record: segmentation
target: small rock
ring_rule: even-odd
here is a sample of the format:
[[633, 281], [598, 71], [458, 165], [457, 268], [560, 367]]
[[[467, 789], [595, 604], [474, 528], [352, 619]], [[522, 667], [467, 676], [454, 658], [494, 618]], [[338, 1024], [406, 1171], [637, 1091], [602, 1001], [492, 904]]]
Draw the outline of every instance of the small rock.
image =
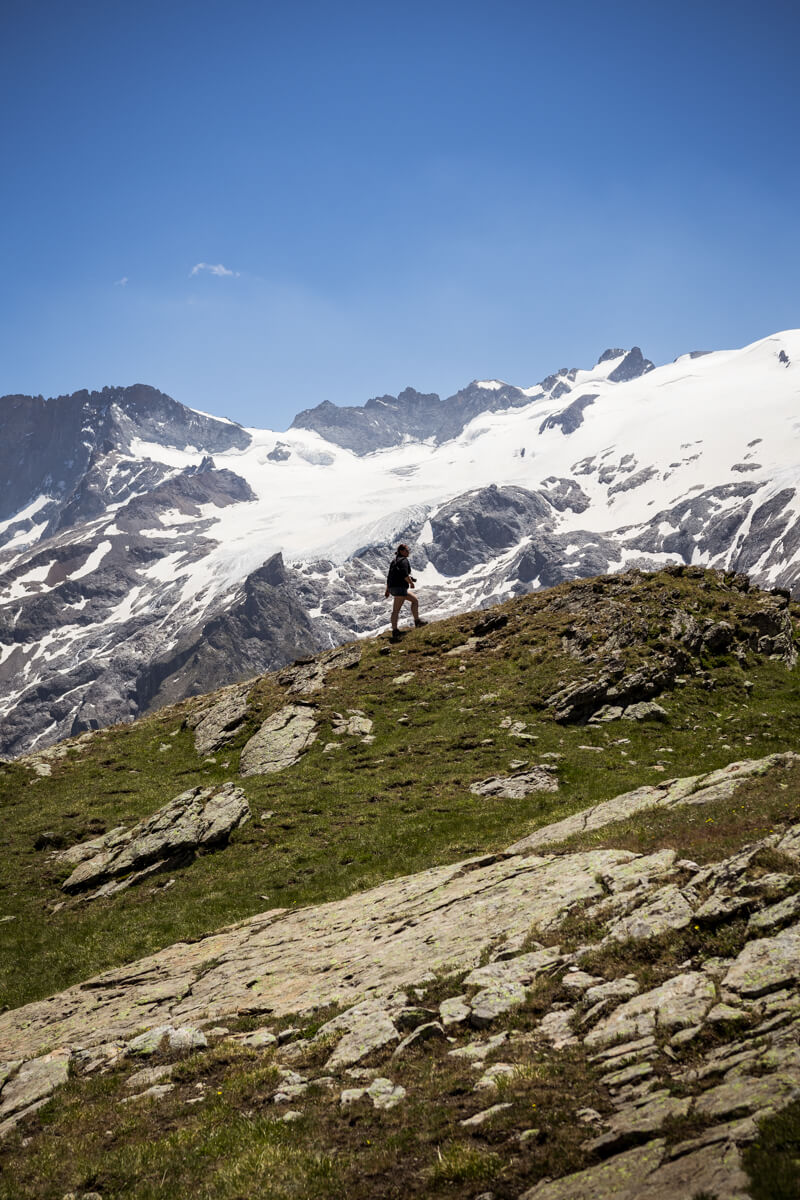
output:
[[624, 1003], [587, 1035], [584, 1042], [589, 1047], [601, 1046], [623, 1038], [650, 1034], [658, 1027], [666, 1031], [672, 1031], [693, 1025], [703, 1018], [715, 1001], [715, 983], [702, 973], [685, 973], [672, 978], [663, 984]]
[[520, 1146], [532, 1145], [538, 1143], [541, 1139], [541, 1130], [538, 1128], [528, 1128], [520, 1133], [518, 1138]]
[[230, 1035], [228, 1040], [233, 1041], [240, 1045], [253, 1049], [266, 1047], [278, 1044], [279, 1039], [269, 1030], [263, 1029], [243, 1033]]
[[703, 1093], [695, 1102], [695, 1110], [701, 1116], [711, 1118], [732, 1117], [749, 1113], [768, 1107], [779, 1109], [796, 1096], [799, 1084], [794, 1076], [778, 1074], [757, 1077], [744, 1075], [721, 1084]]
[[375, 1108], [381, 1110], [389, 1110], [397, 1106], [406, 1097], [406, 1089], [399, 1085], [395, 1085], [387, 1078], [378, 1077], [366, 1088], [366, 1094], [370, 1097]]
[[490, 1024], [500, 1016], [523, 1003], [526, 997], [526, 990], [521, 984], [511, 981], [504, 983], [495, 983], [477, 993], [472, 999], [472, 1011], [469, 1020], [474, 1027], [481, 1028]]
[[553, 768], [548, 766], [535, 766], [526, 771], [509, 776], [492, 776], [482, 781], [472, 784], [470, 788], [471, 793], [478, 795], [495, 796], [505, 798], [520, 799], [533, 792], [540, 791], [553, 792], [558, 790], [559, 784]]
[[511, 1064], [499, 1062], [494, 1064], [485, 1070], [476, 1083], [474, 1090], [485, 1090], [497, 1088], [499, 1079], [504, 1078], [512, 1078], [517, 1072], [518, 1068]]
[[161, 1079], [171, 1074], [173, 1069], [172, 1065], [163, 1065], [154, 1067], [142, 1069], [132, 1074], [125, 1082], [125, 1087], [129, 1090], [134, 1090], [140, 1087], [149, 1087], [156, 1083]]
[[240, 772], [242, 776], [262, 775], [281, 771], [297, 762], [317, 738], [315, 711], [309, 705], [287, 705], [265, 721], [255, 735], [249, 739], [242, 751], [240, 761]]
[[587, 1003], [596, 1004], [600, 1001], [611, 999], [627, 999], [640, 992], [640, 986], [634, 978], [622, 978], [589, 987], [583, 996]]
[[466, 1059], [475, 1062], [483, 1061], [491, 1052], [506, 1042], [508, 1035], [507, 1031], [503, 1031], [483, 1041], [471, 1042], [464, 1046], [455, 1048], [447, 1053], [449, 1057]]
[[479, 1127], [501, 1112], [513, 1106], [510, 1102], [506, 1102], [495, 1105], [459, 1122], [462, 1127], [469, 1128], [475, 1128]]
[[602, 1076], [603, 1082], [611, 1088], [620, 1087], [637, 1082], [653, 1074], [653, 1064], [648, 1062], [634, 1064]]
[[126, 1054], [150, 1055], [159, 1050], [166, 1041], [167, 1049], [174, 1051], [206, 1048], [208, 1043], [204, 1034], [199, 1030], [189, 1026], [175, 1027], [168, 1025], [160, 1025], [146, 1032], [127, 1043]]
[[663, 707], [655, 702], [640, 702], [626, 707], [622, 715], [623, 719], [640, 721], [649, 719], [654, 720], [664, 721], [668, 719], [668, 713]]
[[765, 909], [752, 915], [748, 922], [748, 931], [756, 933], [767, 933], [780, 928], [800, 918], [800, 893], [796, 893]]
[[554, 1010], [547, 1014], [539, 1023], [538, 1029], [542, 1036], [546, 1038], [555, 1049], [561, 1049], [578, 1043], [578, 1041], [571, 1024], [576, 1014], [576, 1009], [569, 1008], [562, 1010]]
[[562, 980], [562, 986], [571, 991], [582, 993], [590, 988], [605, 982], [601, 977], [591, 975], [583, 971], [578, 969], [567, 973]]
[[719, 1003], [712, 1008], [708, 1013], [705, 1018], [707, 1022], [713, 1025], [718, 1024], [740, 1023], [748, 1021], [748, 1015], [743, 1010], [724, 1003]]
[[123, 1104], [127, 1104], [146, 1099], [157, 1100], [170, 1093], [175, 1087], [174, 1083], [169, 1082], [164, 1084], [156, 1084], [139, 1093], [128, 1097], [125, 1097], [118, 1103]]
[[399, 1040], [399, 1035], [391, 1019], [386, 1011], [367, 1002], [350, 1010], [322, 1026], [317, 1033], [317, 1038], [323, 1038], [329, 1033], [347, 1030], [326, 1064], [326, 1070], [332, 1072], [342, 1067], [353, 1065], [374, 1051]]
[[419, 1026], [404, 1038], [394, 1050], [392, 1057], [396, 1058], [401, 1056], [414, 1046], [434, 1039], [447, 1040], [443, 1026], [437, 1022], [430, 1022]]
[[770, 938], [764, 938], [749, 942], [740, 953], [724, 978], [722, 986], [741, 995], [757, 997], [787, 986], [800, 978], [800, 925], [796, 925]]
[[444, 999], [439, 1006], [439, 1011], [442, 1025], [446, 1028], [469, 1021], [471, 1010], [465, 995]]
[[416, 672], [412, 671], [408, 671], [397, 676], [392, 679], [392, 683], [399, 686], [409, 683], [415, 678]]
[[669, 1039], [669, 1045], [677, 1049], [690, 1043], [698, 1037], [702, 1033], [703, 1027], [699, 1024], [688, 1027], [687, 1029], [680, 1030]]
[[300, 1110], [288, 1110], [282, 1115], [281, 1120], [286, 1123], [290, 1123], [298, 1120], [302, 1118], [303, 1114]]

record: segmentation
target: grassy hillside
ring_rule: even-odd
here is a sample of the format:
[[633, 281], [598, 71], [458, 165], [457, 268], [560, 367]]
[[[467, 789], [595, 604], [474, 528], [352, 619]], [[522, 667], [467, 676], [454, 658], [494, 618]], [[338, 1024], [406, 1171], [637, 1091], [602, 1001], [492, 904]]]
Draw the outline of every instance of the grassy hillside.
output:
[[[252, 688], [248, 720], [232, 744], [207, 759], [198, 756], [187, 720], [211, 700], [202, 696], [132, 724], [100, 731], [52, 761], [52, 775], [40, 778], [28, 761], [0, 765], [3, 854], [0, 923], [0, 1004], [14, 1008], [108, 968], [271, 907], [301, 905], [339, 898], [390, 877], [502, 847], [538, 826], [634, 787], [797, 746], [800, 712], [797, 673], [766, 653], [689, 648], [677, 625], [725, 622], [756, 643], [764, 610], [786, 602], [757, 591], [745, 591], [719, 573], [683, 568], [647, 575], [636, 573], [559, 587], [508, 602], [487, 613], [464, 614], [411, 633], [397, 646], [381, 638], [365, 641], [359, 666], [331, 673], [323, 690], [309, 697], [317, 709], [321, 736], [298, 764], [280, 773], [242, 779], [254, 818], [220, 852], [200, 857], [186, 869], [93, 903], [69, 902], [58, 886], [68, 872], [51, 862], [52, 843], [69, 845], [118, 825], [132, 825], [190, 786], [236, 780], [241, 747], [265, 719], [288, 701], [277, 675], [264, 676]], [[667, 720], [616, 720], [599, 726], [556, 721], [550, 697], [565, 685], [595, 677], [616, 661], [626, 672], [657, 673], [669, 657], [680, 660], [677, 676], [658, 697]], [[547, 763], [557, 768], [559, 791], [513, 800], [472, 795], [469, 784], [523, 762]], [[336, 714], [358, 708], [374, 721], [372, 744], [330, 732]], [[520, 739], [508, 721], [526, 723]], [[749, 816], [755, 834], [761, 817]]]
[[[98, 732], [47, 762], [53, 773], [39, 776], [34, 758], [0, 766], [4, 864], [0, 895], [1, 956], [4, 1005], [16, 1007], [108, 968], [263, 910], [337, 899], [388, 878], [506, 846], [536, 828], [637, 786], [799, 747], [799, 675], [760, 638], [778, 613], [797, 639], [799, 611], [780, 597], [742, 589], [742, 582], [692, 568], [574, 583], [411, 632], [400, 645], [368, 640], [357, 667], [334, 671], [314, 696], [321, 736], [298, 764], [272, 776], [237, 777], [241, 748], [263, 721], [287, 702], [285, 682], [273, 674], [254, 683], [246, 722], [231, 744], [207, 759], [196, 754], [192, 725], [215, 697], [199, 697], [136, 723]], [[366, 1058], [362, 1078], [388, 1071], [407, 1097], [391, 1111], [342, 1104], [337, 1091], [312, 1083], [294, 1121], [273, 1103], [288, 1061], [277, 1047], [259, 1051], [223, 1040], [194, 1055], [159, 1051], [147, 1064], [168, 1070], [173, 1090], [157, 1099], [126, 1103], [139, 1062], [126, 1058], [98, 1077], [75, 1077], [0, 1145], [0, 1199], [53, 1200], [99, 1193], [106, 1200], [173, 1200], [179, 1198], [295, 1200], [401, 1200], [408, 1196], [471, 1200], [484, 1194], [516, 1200], [534, 1181], [578, 1171], [598, 1160], [584, 1145], [592, 1128], [576, 1120], [576, 1110], [612, 1115], [615, 1100], [606, 1075], [581, 1044], [555, 1052], [535, 1032], [543, 1014], [575, 1001], [562, 981], [543, 977], [515, 1013], [509, 1040], [485, 1057], [484, 1067], [501, 1057], [514, 1066], [491, 1093], [475, 1093], [475, 1071], [447, 1052], [467, 1034], [417, 1047], [398, 1060]], [[231, 779], [244, 786], [254, 818], [223, 849], [108, 899], [85, 903], [65, 897], [51, 852], [121, 824], [131, 825], [189, 787]], [[779, 826], [800, 821], [800, 767], [796, 764], [743, 784], [731, 799], [640, 815], [571, 839], [561, 850], [618, 846], [647, 854], [666, 846], [699, 863], [717, 861]], [[650, 989], [687, 966], [737, 954], [746, 937], [744, 917], [716, 926], [697, 926], [591, 953], [588, 968]], [[796, 1102], [766, 1124], [743, 1158], [755, 1200], [788, 1200], [799, 1187], [800, 1107]], [[565, 717], [564, 689], [578, 684], [617, 688], [621, 677], [653, 690], [666, 715], [589, 725]], [[513, 800], [471, 794], [470, 784], [524, 763], [554, 766], [560, 790]], [[655, 1064], [657, 1085], [703, 1064], [733, 1033], [724, 1025], [678, 1046]], [[292, 1068], [318, 1076], [331, 1048], [325, 1041], [306, 1043], [331, 1012], [272, 1021], [274, 1031], [297, 1024]], [[765, 850], [752, 866], [755, 877], [792, 878], [788, 891], [800, 888], [798, 861]], [[374, 721], [372, 743], [333, 733], [336, 715], [357, 708]], [[668, 1119], [663, 1132], [670, 1146], [701, 1135], [708, 1122], [695, 1115]], [[432, 980], [414, 998], [424, 1009], [461, 990], [460, 977]], [[578, 916], [557, 934], [567, 948], [594, 941], [597, 931]], [[495, 1102], [506, 1106], [479, 1128], [459, 1124]], [[227, 1026], [244, 1031], [260, 1021], [243, 1017]], [[507, 1026], [500, 1020], [481, 1034], [498, 1036]]]

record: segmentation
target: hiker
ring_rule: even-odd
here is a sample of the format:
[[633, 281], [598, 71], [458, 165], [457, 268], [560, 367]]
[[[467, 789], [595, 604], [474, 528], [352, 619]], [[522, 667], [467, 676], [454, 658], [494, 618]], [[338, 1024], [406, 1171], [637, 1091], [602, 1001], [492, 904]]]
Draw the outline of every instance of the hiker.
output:
[[393, 640], [399, 639], [398, 620], [400, 612], [405, 601], [410, 603], [415, 627], [423, 626], [428, 623], [420, 618], [418, 599], [414, 592], [409, 589], [416, 582], [412, 575], [408, 557], [410, 549], [404, 544], [400, 544], [389, 567], [386, 585], [385, 595], [387, 599], [390, 595], [394, 598], [391, 619], [392, 636]]

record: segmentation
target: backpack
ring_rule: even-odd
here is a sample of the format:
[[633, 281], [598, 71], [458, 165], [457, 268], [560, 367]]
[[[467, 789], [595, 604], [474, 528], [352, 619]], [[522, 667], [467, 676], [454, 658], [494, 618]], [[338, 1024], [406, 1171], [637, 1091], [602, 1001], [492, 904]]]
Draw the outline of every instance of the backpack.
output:
[[389, 566], [387, 578], [387, 585], [389, 588], [396, 587], [404, 587], [407, 581], [407, 577], [400, 568], [396, 556], [391, 562]]

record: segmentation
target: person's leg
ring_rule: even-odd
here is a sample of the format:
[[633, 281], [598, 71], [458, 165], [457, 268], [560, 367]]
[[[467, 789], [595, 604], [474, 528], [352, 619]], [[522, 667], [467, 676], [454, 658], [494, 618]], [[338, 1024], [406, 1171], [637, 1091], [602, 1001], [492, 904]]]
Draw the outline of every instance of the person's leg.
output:
[[393, 606], [391, 616], [391, 628], [394, 633], [398, 632], [398, 618], [405, 599], [405, 597], [401, 595], [396, 595], [393, 599]]
[[419, 604], [417, 596], [410, 590], [407, 597], [411, 605], [412, 614], [415, 626], [419, 626], [427, 624], [427, 623], [419, 617]]

